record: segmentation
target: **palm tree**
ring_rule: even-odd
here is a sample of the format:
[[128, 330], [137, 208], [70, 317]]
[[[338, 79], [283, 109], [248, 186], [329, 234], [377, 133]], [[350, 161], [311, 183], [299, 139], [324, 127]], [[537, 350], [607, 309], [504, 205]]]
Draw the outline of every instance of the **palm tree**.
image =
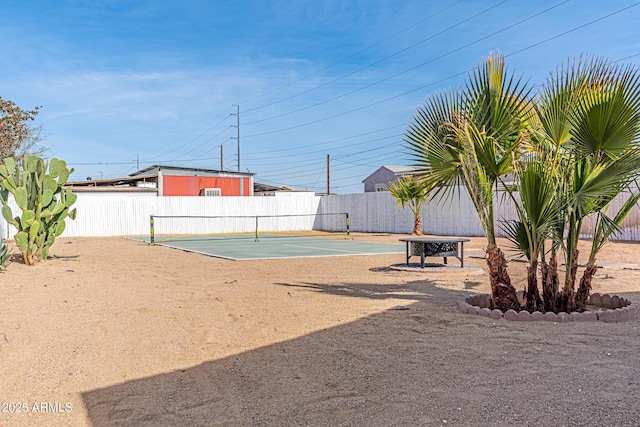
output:
[[[524, 295], [525, 309], [531, 312], [544, 309], [538, 286], [538, 263], [541, 256], [544, 262], [545, 242], [552, 233], [558, 218], [556, 207], [554, 200], [556, 194], [553, 180], [549, 179], [549, 165], [543, 162], [534, 161], [526, 164], [526, 169], [518, 174], [518, 183], [516, 187], [518, 198], [513, 197], [520, 220], [505, 222], [504, 229], [508, 237], [517, 249], [530, 261], [527, 270], [527, 285]], [[512, 197], [513, 192], [508, 190]]]
[[486, 251], [492, 291], [492, 306], [499, 309], [520, 308], [516, 293], [508, 274], [504, 255], [496, 243], [496, 234], [494, 214], [494, 198], [500, 177], [513, 172], [513, 165], [527, 136], [527, 120], [532, 111], [529, 95], [530, 91], [525, 84], [511, 76], [507, 78], [503, 55], [494, 52], [470, 75], [463, 90], [437, 93], [428, 98], [424, 105], [420, 107], [406, 133], [405, 138], [417, 167], [421, 169], [424, 179], [440, 191], [453, 193], [462, 185], [467, 189], [482, 224], [488, 243]]
[[629, 193], [627, 198], [623, 205], [612, 219], [607, 214], [608, 206], [602, 211], [598, 213], [589, 258], [574, 299], [574, 306], [577, 311], [584, 311], [586, 308], [586, 304], [591, 290], [593, 277], [597, 271], [596, 260], [596, 256], [611, 236], [620, 230], [620, 225], [640, 199], [640, 191], [637, 191], [637, 184], [636, 191]]
[[397, 208], [409, 207], [414, 216], [414, 223], [413, 234], [422, 236], [423, 232], [421, 221], [421, 214], [422, 208], [428, 199], [431, 188], [425, 180], [420, 180], [413, 176], [409, 175], [402, 177], [389, 185], [387, 189], [396, 200]]
[[[577, 308], [584, 309], [594, 273], [597, 253], [637, 201], [637, 190], [630, 190], [630, 200], [613, 219], [604, 214], [611, 201], [634, 181], [640, 168], [640, 154], [638, 147], [640, 132], [640, 76], [635, 68], [615, 66], [602, 60], [593, 59], [574, 63], [559, 69], [546, 86], [537, 103], [537, 115], [539, 127], [532, 140], [537, 150], [551, 167], [548, 176], [554, 182], [556, 206], [562, 225], [551, 234], [554, 238], [554, 247], [560, 247], [564, 253], [567, 269], [562, 290], [552, 289], [557, 283], [544, 282], [545, 293], [557, 294], [553, 309], [569, 312]], [[589, 262], [584, 274], [578, 300], [574, 294], [579, 255], [577, 244], [585, 217], [592, 214], [598, 216]], [[543, 276], [544, 281], [552, 275]]]

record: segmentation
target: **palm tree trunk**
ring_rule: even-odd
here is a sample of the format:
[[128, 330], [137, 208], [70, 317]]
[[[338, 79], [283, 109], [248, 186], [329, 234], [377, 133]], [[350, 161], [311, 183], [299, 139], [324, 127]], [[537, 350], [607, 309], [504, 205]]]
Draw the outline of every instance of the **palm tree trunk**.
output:
[[538, 287], [537, 270], [537, 260], [533, 260], [527, 269], [527, 288], [524, 294], [525, 308], [527, 311], [532, 312], [539, 310], [543, 306]]
[[489, 244], [486, 251], [487, 255], [487, 260], [490, 276], [490, 281], [492, 292], [492, 296], [491, 300], [492, 308], [503, 310], [514, 309], [519, 310], [521, 307], [517, 297], [516, 290], [512, 285], [508, 273], [506, 260], [503, 253], [497, 245], [493, 244]]
[[563, 290], [560, 295], [559, 310], [569, 313], [575, 310], [575, 297], [574, 293], [578, 264], [579, 251], [576, 247], [573, 252], [570, 269], [565, 278], [565, 285]]
[[421, 219], [420, 215], [415, 215], [415, 219], [414, 226], [413, 234], [418, 235], [423, 235], [423, 230], [421, 224]]
[[549, 261], [549, 264], [543, 263], [542, 268], [543, 292], [544, 307], [546, 312], [557, 312], [559, 282], [557, 268], [557, 253], [555, 249], [552, 249]]
[[577, 273], [578, 263], [579, 251], [576, 247], [573, 251], [573, 255], [571, 265], [571, 271], [567, 278], [566, 289], [571, 291], [572, 293], [575, 288], [575, 285]]
[[580, 282], [579, 287], [576, 293], [575, 298], [575, 310], [582, 312], [586, 310], [587, 301], [589, 297], [590, 291], [592, 287], [592, 280], [597, 271], [597, 266], [593, 263], [589, 262], [587, 265]]

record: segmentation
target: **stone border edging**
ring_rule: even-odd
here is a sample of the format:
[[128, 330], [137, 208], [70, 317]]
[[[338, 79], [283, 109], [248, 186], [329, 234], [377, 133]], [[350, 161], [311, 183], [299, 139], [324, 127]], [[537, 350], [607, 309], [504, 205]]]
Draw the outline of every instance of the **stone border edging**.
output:
[[607, 294], [602, 295], [598, 293], [590, 294], [587, 304], [599, 307], [598, 311], [587, 311], [582, 313], [576, 312], [571, 313], [561, 312], [557, 314], [552, 312], [545, 313], [539, 312], [530, 313], [525, 310], [518, 312], [514, 310], [509, 310], [503, 313], [501, 310], [488, 308], [490, 301], [490, 295], [486, 294], [472, 296], [458, 301], [458, 306], [463, 313], [474, 314], [494, 319], [505, 318], [506, 320], [521, 321], [540, 321], [563, 322], [574, 321], [591, 322], [595, 321], [612, 322], [618, 322], [627, 320], [632, 317], [640, 311], [640, 305], [618, 296], [611, 296]]

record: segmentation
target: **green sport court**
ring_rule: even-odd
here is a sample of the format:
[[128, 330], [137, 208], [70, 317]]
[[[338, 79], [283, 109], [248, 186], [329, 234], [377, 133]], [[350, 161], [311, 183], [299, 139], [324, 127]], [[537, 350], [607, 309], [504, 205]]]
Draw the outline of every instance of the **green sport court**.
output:
[[[405, 253], [405, 245], [399, 244], [367, 242], [337, 237], [333, 235], [329, 237], [307, 237], [303, 235], [290, 236], [275, 234], [269, 234], [261, 235], [257, 241], [254, 234], [226, 234], [222, 236], [209, 235], [189, 236], [156, 236], [154, 244], [220, 258], [234, 260], [251, 260], [297, 258], [341, 256], [351, 256]], [[150, 236], [138, 236], [133, 239], [150, 243]]]

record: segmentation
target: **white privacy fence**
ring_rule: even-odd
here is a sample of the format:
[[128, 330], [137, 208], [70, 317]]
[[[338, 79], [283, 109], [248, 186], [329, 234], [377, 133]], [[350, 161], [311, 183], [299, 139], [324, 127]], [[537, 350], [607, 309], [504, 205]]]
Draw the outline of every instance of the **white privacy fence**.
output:
[[[320, 206], [323, 211], [343, 210], [350, 213], [352, 231], [398, 233], [412, 233], [414, 220], [409, 208], [398, 209], [394, 200], [388, 192], [376, 192], [323, 197]], [[464, 188], [453, 195], [437, 196], [428, 202], [422, 209], [421, 222], [425, 234], [453, 236], [483, 236], [484, 232], [470, 197]], [[640, 241], [640, 207], [636, 205], [621, 225], [622, 232], [614, 236], [613, 240]], [[504, 236], [500, 229], [503, 221], [514, 220], [518, 218], [514, 203], [504, 194], [499, 194], [495, 200], [495, 219], [497, 223], [497, 233], [499, 237]], [[591, 239], [595, 225], [595, 215], [584, 219], [581, 237]], [[612, 201], [608, 215], [613, 216], [622, 206], [630, 194], [622, 193]]]
[[[342, 211], [349, 212], [350, 217], [351, 231], [397, 233], [412, 233], [414, 222], [413, 215], [409, 208], [397, 209], [395, 200], [387, 191], [322, 197], [321, 205], [321, 212]], [[445, 199], [439, 198], [426, 204], [423, 208], [421, 218], [423, 230], [427, 234], [461, 236], [480, 236], [484, 234], [479, 220], [468, 195], [466, 193]]]
[[[90, 194], [80, 193], [74, 206], [77, 210], [77, 219], [72, 221], [68, 220], [63, 237], [147, 235], [150, 233], [150, 215], [173, 216], [207, 216], [230, 217], [246, 216], [252, 218], [217, 220], [215, 226], [237, 224], [245, 226], [245, 221], [249, 230], [229, 229], [223, 231], [250, 231], [255, 223], [255, 216], [270, 216], [291, 215], [286, 217], [261, 221], [264, 231], [276, 231], [320, 229], [319, 218], [315, 215], [321, 198], [311, 195], [296, 197], [172, 197], [141, 196], [134, 194], [110, 195]], [[195, 219], [188, 225], [190, 233], [201, 233], [212, 232], [211, 228], [207, 228], [212, 223], [201, 219]], [[15, 228], [2, 219], [0, 229], [4, 238], [11, 238], [15, 233]], [[16, 205], [11, 201], [14, 217], [20, 213]], [[156, 226], [163, 227], [161, 218]]]
[[[343, 195], [317, 196], [307, 193], [273, 197], [159, 197], [132, 193], [115, 195], [79, 193], [75, 206], [78, 212], [76, 221], [67, 221], [67, 227], [63, 235], [67, 237], [86, 236], [108, 236], [149, 235], [151, 215], [168, 216], [191, 216], [248, 217], [243, 219], [218, 219], [208, 222], [196, 219], [183, 230], [187, 233], [199, 233], [212, 232], [212, 224], [228, 232], [250, 230], [255, 225], [255, 216], [260, 216], [260, 231], [289, 231], [312, 230], [340, 231], [345, 229], [344, 215], [324, 215], [328, 214], [349, 213], [350, 231], [381, 233], [412, 233], [414, 218], [409, 208], [398, 209], [394, 200], [388, 192], [374, 192]], [[484, 234], [471, 200], [464, 190], [455, 195], [436, 198], [425, 205], [421, 216], [423, 229], [426, 234], [457, 236], [480, 236]], [[623, 224], [623, 232], [615, 238], [622, 240], [640, 241], [640, 210], [637, 205]], [[513, 204], [505, 197], [497, 197], [496, 202], [496, 221], [515, 219], [517, 215]], [[0, 235], [4, 238], [12, 238], [16, 230], [0, 218]], [[591, 237], [594, 219], [586, 219], [583, 231], [583, 237]], [[618, 210], [626, 197], [622, 195], [612, 203], [612, 213]], [[158, 219], [156, 233], [162, 233], [163, 219]], [[19, 209], [10, 201], [14, 215], [19, 215]], [[178, 232], [174, 229], [164, 232]]]

